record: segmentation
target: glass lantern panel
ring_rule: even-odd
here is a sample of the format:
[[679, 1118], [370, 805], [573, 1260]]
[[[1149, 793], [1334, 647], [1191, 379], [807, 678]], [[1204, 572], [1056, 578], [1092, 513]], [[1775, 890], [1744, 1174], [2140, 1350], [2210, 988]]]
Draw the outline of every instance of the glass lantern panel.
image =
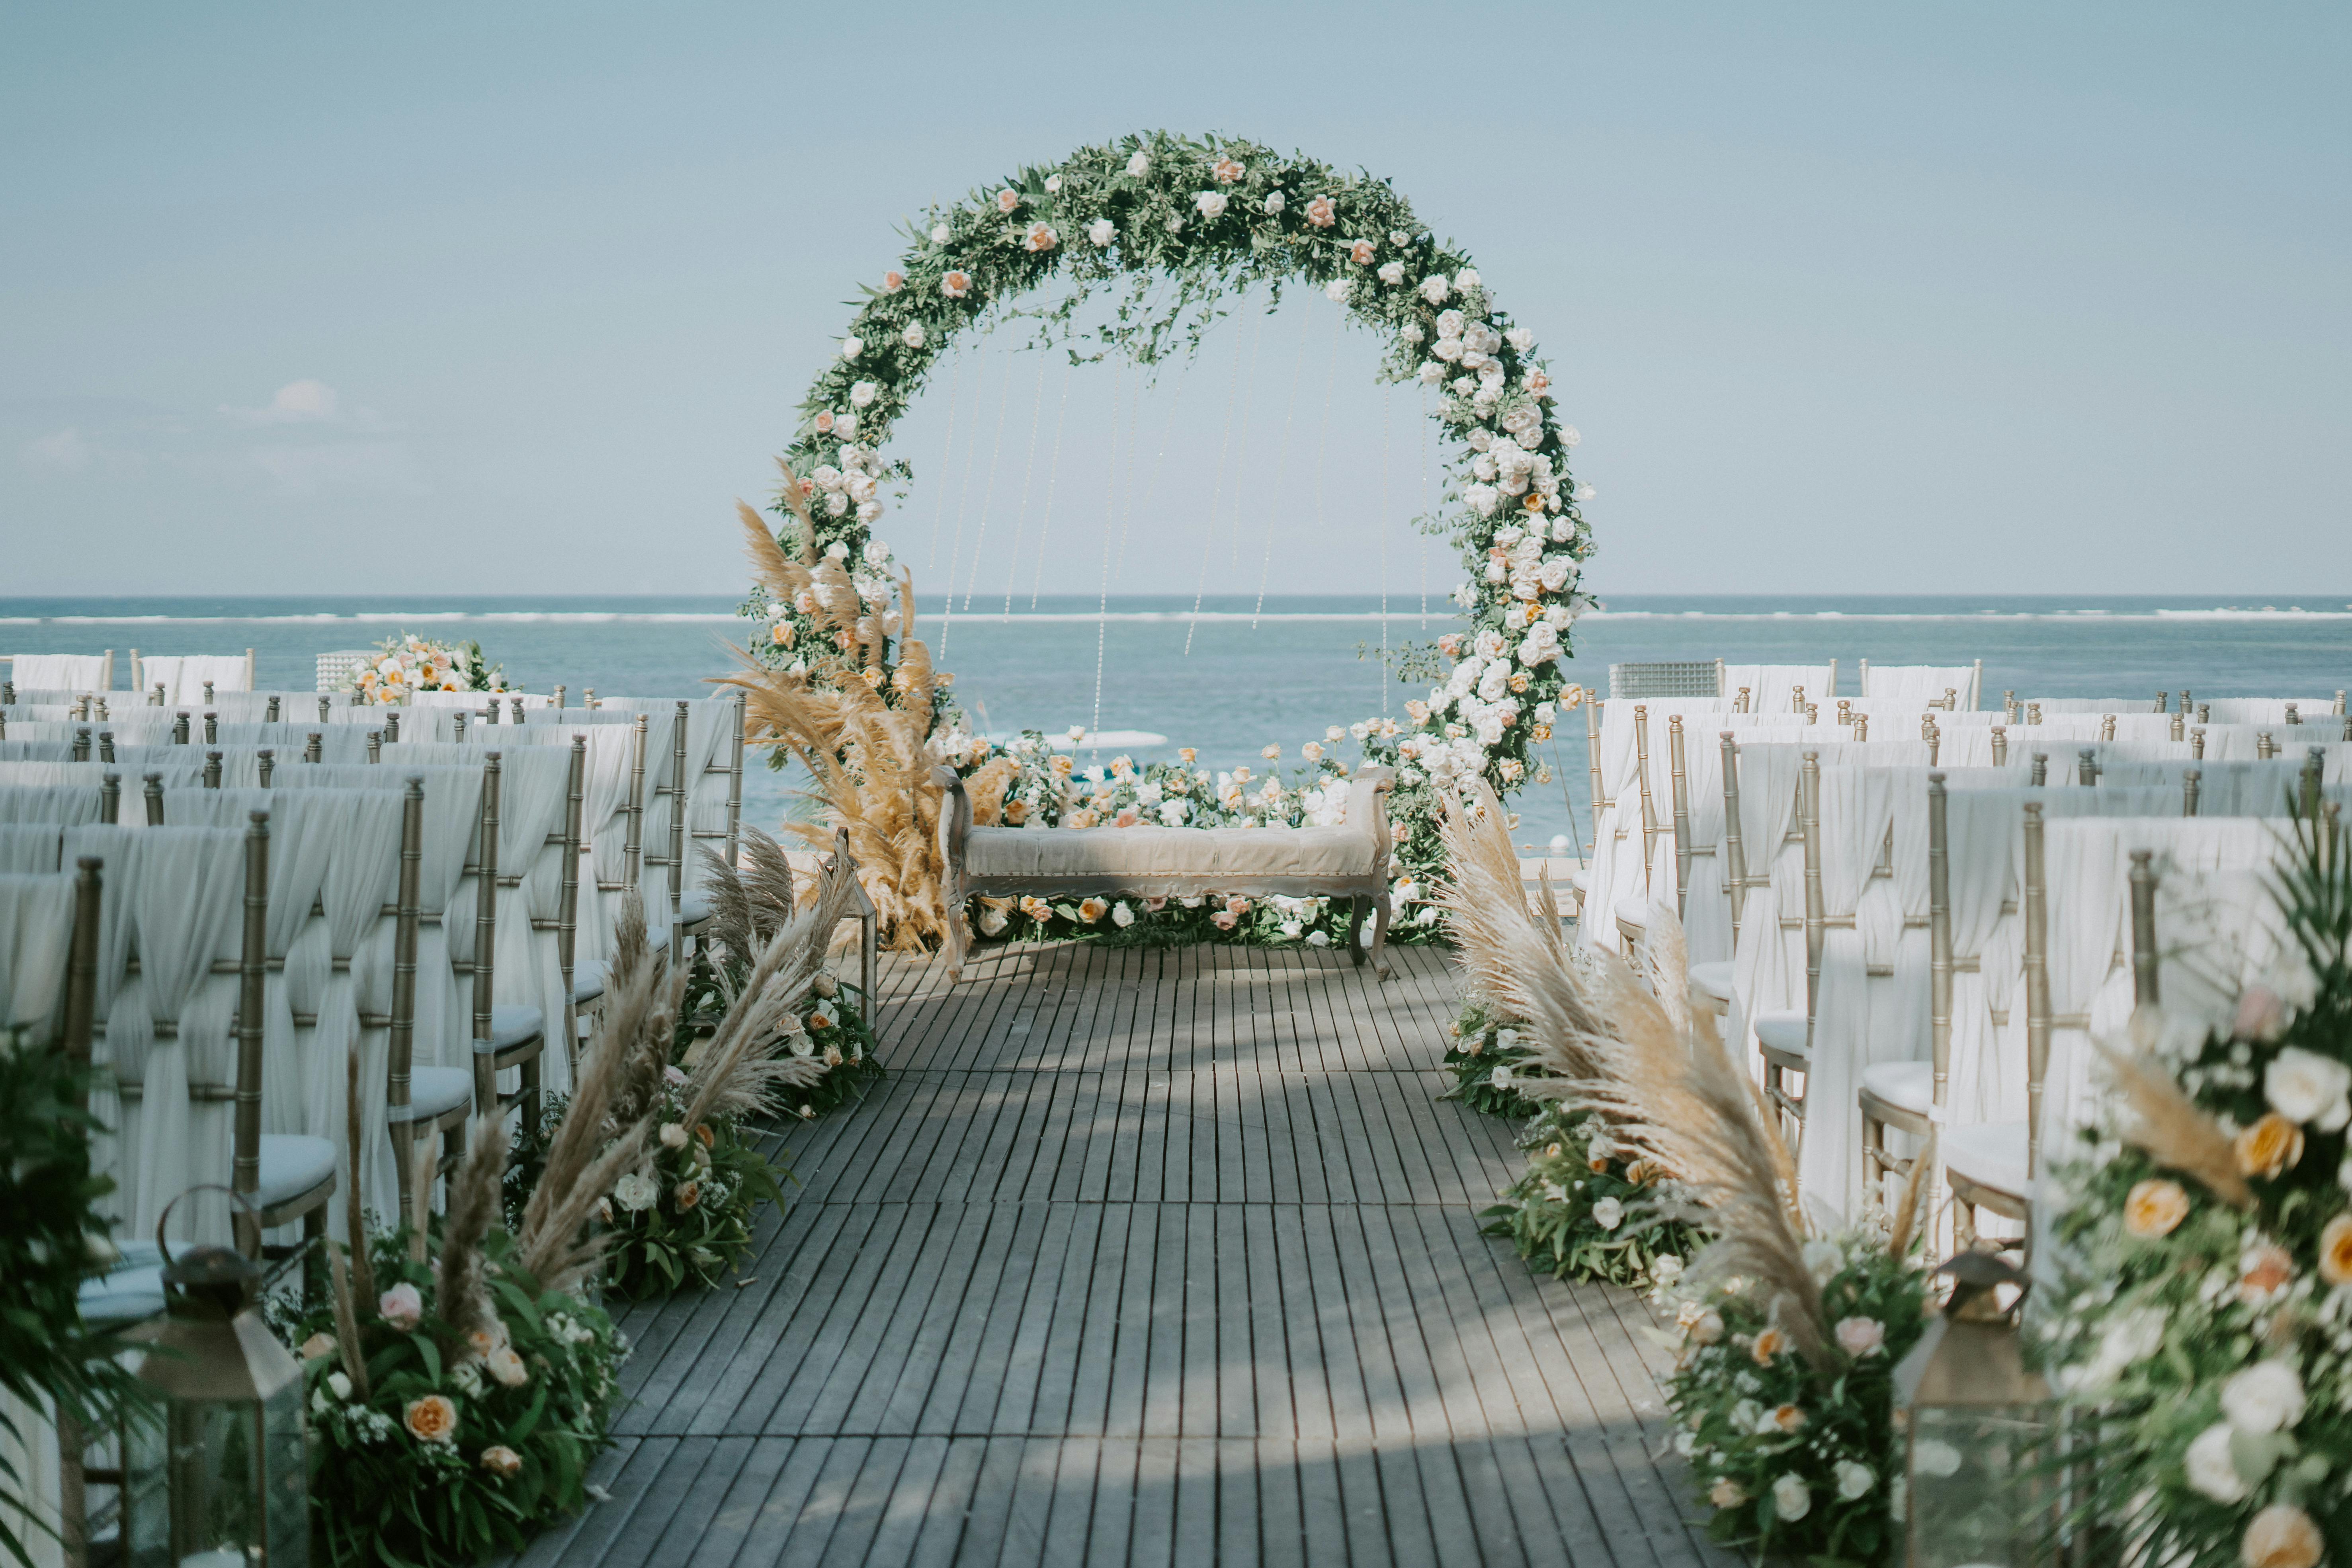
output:
[[2045, 1556], [2047, 1525], [2033, 1447], [2045, 1433], [2046, 1408], [2037, 1405], [1968, 1406], [1925, 1405], [1911, 1410], [1910, 1483], [1907, 1491], [1913, 1568], [2023, 1568]]
[[125, 1537], [130, 1568], [253, 1568], [258, 1564], [305, 1568], [309, 1525], [304, 1505], [304, 1456], [298, 1380], [264, 1405], [240, 1401], [172, 1400], [159, 1419], [134, 1420], [126, 1456]]

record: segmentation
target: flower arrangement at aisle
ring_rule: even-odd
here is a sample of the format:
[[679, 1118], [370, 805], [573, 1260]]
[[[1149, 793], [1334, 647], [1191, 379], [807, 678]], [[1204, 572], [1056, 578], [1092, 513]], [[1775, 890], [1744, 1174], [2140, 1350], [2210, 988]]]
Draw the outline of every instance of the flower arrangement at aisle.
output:
[[554, 1172], [592, 1159], [618, 1162], [589, 1201], [604, 1246], [602, 1279], [614, 1292], [635, 1298], [715, 1285], [748, 1249], [756, 1205], [784, 1201], [775, 1171], [745, 1124], [757, 1114], [814, 1117], [810, 1097], [844, 1064], [789, 1045], [817, 1008], [823, 952], [853, 887], [845, 867], [826, 871], [803, 910], [757, 940], [738, 935], [742, 962], [719, 969], [723, 1009], [707, 1036], [681, 1026], [689, 976], [668, 972], [664, 954], [648, 947], [641, 910], [625, 909], [607, 970], [607, 996], [578, 1091], [543, 1118], [541, 1133], [507, 1178], [506, 1207], [524, 1224], [550, 1193]]
[[478, 640], [457, 643], [438, 642], [403, 633], [377, 644], [377, 655], [372, 663], [361, 665], [345, 677], [342, 690], [360, 692], [368, 703], [394, 705], [414, 693], [428, 691], [504, 691], [503, 666], [487, 666]]
[[[1918, 1162], [1887, 1234], [1815, 1237], [1796, 1202], [1795, 1167], [1757, 1082], [1726, 1051], [1706, 1012], [1690, 1007], [1683, 931], [1670, 905], [1652, 909], [1636, 971], [1612, 955], [1569, 950], [1546, 887], [1530, 910], [1495, 794], [1476, 780], [1445, 805], [1440, 833], [1449, 858], [1443, 902], [1472, 989], [1521, 1021], [1522, 1040], [1549, 1076], [1526, 1085], [1529, 1097], [1557, 1100], [1570, 1127], [1607, 1141], [1609, 1159], [1642, 1163], [1644, 1190], [1580, 1222], [1602, 1235], [1601, 1219], [1680, 1222], [1707, 1238], [1679, 1268], [1661, 1251], [1647, 1271], [1675, 1314], [1683, 1355], [1669, 1389], [1717, 1539], [1769, 1555], [1888, 1562], [1897, 1549], [1888, 1480], [1897, 1470], [1890, 1416], [1892, 1364], [1922, 1331], [1926, 1280], [1910, 1247], [1926, 1161]], [[1540, 1149], [1538, 1164], [1569, 1158], [1566, 1138]], [[1572, 1231], [1560, 1249], [1572, 1251], [1587, 1233]]]
[[2294, 1568], [2352, 1559], [2352, 1162], [2346, 1148], [2352, 1110], [2352, 856], [2335, 818], [2303, 819], [2273, 880], [2284, 950], [2268, 974], [2236, 995], [2234, 1015], [2212, 1020], [2147, 1005], [2133, 1018], [2131, 1043], [2108, 1049], [2121, 1108], [2052, 1179], [2066, 1198], [2046, 1252], [2058, 1268], [2029, 1318], [2057, 1391], [2089, 1415], [2083, 1515], [2127, 1536], [2145, 1561]]
[[1441, 432], [1453, 443], [1442, 508], [1421, 524], [1456, 542], [1468, 574], [1454, 595], [1466, 626], [1438, 642], [1447, 678], [1364, 741], [1367, 757], [1400, 769], [1390, 805], [1401, 872], [1423, 878], [1439, 863], [1434, 812], [1441, 785], [1474, 777], [1510, 792], [1541, 770], [1535, 752], [1560, 711], [1573, 622], [1591, 604], [1580, 583], [1592, 543], [1567, 458], [1579, 435], [1558, 419], [1552, 380], [1529, 331], [1504, 312], [1466, 254], [1429, 232], [1391, 184], [1235, 138], [1192, 139], [1156, 132], [1080, 149], [1056, 164], [1026, 169], [913, 225], [908, 250], [874, 285], [803, 402], [777, 507], [810, 562], [821, 555], [834, 569], [827, 591], [759, 577], [741, 611], [761, 624], [752, 656], [761, 666], [843, 689], [810, 650], [842, 643], [844, 622], [875, 626], [866, 657], [849, 663], [893, 709], [934, 699], [927, 668], [911, 689], [898, 683], [906, 625], [889, 626], [891, 547], [876, 531], [886, 513], [885, 488], [911, 482], [912, 468], [883, 448], [950, 342], [1030, 292], [1058, 281], [1065, 292], [1032, 317], [1045, 340], [1067, 342], [1080, 305], [1094, 289], [1120, 283], [1127, 292], [1094, 357], [1119, 352], [1147, 365], [1194, 346], [1227, 296], [1262, 284], [1312, 283], [1388, 343], [1384, 377], [1427, 389]]
[[1526, 1129], [1519, 1143], [1530, 1152], [1528, 1171], [1481, 1215], [1483, 1233], [1509, 1240], [1530, 1264], [1559, 1279], [1598, 1279], [1619, 1285], [1662, 1285], [1678, 1279], [1687, 1257], [1706, 1239], [1647, 1162], [1615, 1146], [1601, 1118], [1555, 1103]]
[[1521, 1122], [1548, 1109], [1521, 1092], [1524, 1080], [1543, 1076], [1543, 1068], [1533, 1062], [1516, 1024], [1484, 1001], [1467, 1000], [1449, 1026], [1444, 1065], [1454, 1074], [1455, 1086], [1440, 1098], [1456, 1100], [1475, 1110]]
[[[121, 1336], [83, 1321], [79, 1290], [114, 1255], [100, 1203], [114, 1187], [110, 1178], [91, 1169], [90, 1140], [97, 1129], [81, 1101], [86, 1071], [53, 1047], [28, 1042], [24, 1030], [0, 1031], [0, 1145], [9, 1155], [0, 1165], [0, 1435], [20, 1452], [48, 1438], [31, 1415], [36, 1408], [63, 1411], [87, 1429], [101, 1428], [138, 1397], [138, 1384], [116, 1358], [128, 1346]], [[21, 1510], [23, 1477], [0, 1470], [0, 1553], [30, 1563], [37, 1544], [17, 1527], [47, 1533], [52, 1521]]]
[[1890, 1439], [1894, 1396], [1893, 1369], [1926, 1331], [1927, 1275], [1906, 1247], [1878, 1235], [1859, 1232], [1803, 1243], [1801, 1257], [1817, 1290], [1805, 1335], [1799, 1335], [1786, 1292], [1778, 1313], [1765, 1293], [1735, 1278], [1699, 1287], [1669, 1270], [1653, 1299], [1675, 1316], [1680, 1353], [1668, 1386], [1669, 1405], [1682, 1427], [1674, 1445], [1703, 1480], [1712, 1538], [1776, 1557], [1826, 1563], [1893, 1563], [1901, 1555], [1901, 1451]]
[[[582, 1234], [578, 1211], [542, 1211], [511, 1237], [495, 1227], [507, 1139], [499, 1123], [478, 1121], [470, 1129], [468, 1153], [448, 1184], [447, 1211], [436, 1227], [423, 1201], [432, 1189], [436, 1142], [421, 1142], [411, 1185], [420, 1200], [398, 1232], [369, 1235], [356, 1189], [347, 1196], [354, 1247], [329, 1248], [332, 1295], [286, 1331], [304, 1363], [312, 1446], [310, 1492], [315, 1548], [329, 1563], [469, 1564], [519, 1550], [541, 1527], [584, 1504], [586, 1468], [608, 1442], [626, 1343], [603, 1310], [579, 1292], [595, 1268], [602, 1238]], [[350, 1125], [358, 1140], [357, 1062], [352, 1062]], [[559, 1180], [599, 1173], [573, 1164], [556, 1173]]]

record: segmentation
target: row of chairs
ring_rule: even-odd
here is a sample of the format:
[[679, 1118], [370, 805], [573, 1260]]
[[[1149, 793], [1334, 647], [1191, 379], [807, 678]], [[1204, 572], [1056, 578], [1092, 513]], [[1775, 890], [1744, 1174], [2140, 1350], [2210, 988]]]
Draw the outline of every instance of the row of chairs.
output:
[[[2141, 846], [2204, 899], [2224, 873], [2235, 879], [2228, 941], [2253, 943], [2256, 868], [2277, 851], [2277, 831], [2252, 819], [2281, 816], [2291, 794], [2308, 810], [2342, 796], [2352, 758], [2336, 735], [2291, 759], [2204, 762], [2185, 744], [2094, 743], [2054, 769], [2047, 752], [2025, 752], [1998, 766], [1948, 766], [1932, 736], [1986, 730], [1928, 713], [1928, 739], [1859, 740], [1854, 727], [1774, 724], [1703, 699], [1608, 706], [1642, 710], [1593, 724], [1596, 762], [1615, 773], [1624, 805], [1607, 808], [1586, 885], [1582, 941], [1605, 947], [1639, 942], [1652, 900], [1680, 906], [1690, 936], [1695, 994], [1727, 1017], [1727, 1029], [1801, 1134], [1801, 1163], [1811, 1198], [1837, 1212], [1871, 1198], [1900, 1157], [1888, 1152], [1887, 1132], [1918, 1133], [1938, 1115], [1963, 1226], [1979, 1203], [1997, 1215], [2021, 1209], [2039, 1157], [2049, 1060], [2033, 1058], [2034, 1009], [2011, 1006], [2025, 972], [2021, 886], [2029, 816], [2097, 814], [2135, 818]], [[2069, 1127], [2088, 1114], [2087, 1041], [2070, 1021], [2080, 1009], [2063, 997], [2041, 1031], [2060, 1039], [2061, 1120]], [[1987, 911], [1963, 896], [1957, 927], [1940, 883], [1951, 865], [1943, 820], [1952, 798], [1968, 803], [1964, 854], [1984, 862], [1962, 892], [1986, 883], [2011, 889]], [[1949, 951], [1961, 979], [1955, 1012], [1933, 955]], [[1699, 722], [1717, 731], [1714, 745], [1688, 746], [1681, 731]], [[2084, 830], [2072, 821], [2032, 828], [2069, 842]], [[2104, 871], [2102, 911], [2119, 908], [2120, 884]], [[1609, 729], [1632, 730], [1621, 764], [1607, 744]], [[2048, 739], [2048, 719], [2017, 733], [2025, 744]], [[1654, 757], [1643, 731], [1655, 721], [1668, 731]], [[2083, 959], [2100, 983], [2114, 966]], [[2087, 896], [2071, 884], [2060, 905]]]

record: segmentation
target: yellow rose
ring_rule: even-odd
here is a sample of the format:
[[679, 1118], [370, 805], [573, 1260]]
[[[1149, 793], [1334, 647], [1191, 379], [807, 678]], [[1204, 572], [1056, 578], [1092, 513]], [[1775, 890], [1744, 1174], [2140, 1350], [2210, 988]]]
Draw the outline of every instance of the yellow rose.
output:
[[2142, 1180], [2132, 1187], [2126, 1198], [2124, 1221], [2127, 1235], [2146, 1238], [2161, 1237], [2175, 1229], [2189, 1214], [2189, 1198], [2181, 1186], [2168, 1179]]
[[2240, 1170], [2244, 1175], [2274, 1178], [2299, 1162], [2305, 1140], [2301, 1127], [2277, 1111], [2269, 1112], [2237, 1135], [2234, 1146]]
[[2340, 1286], [2352, 1281], [2352, 1215], [2339, 1215], [2328, 1222], [2320, 1234], [2318, 1271], [2322, 1279], [2331, 1286]]

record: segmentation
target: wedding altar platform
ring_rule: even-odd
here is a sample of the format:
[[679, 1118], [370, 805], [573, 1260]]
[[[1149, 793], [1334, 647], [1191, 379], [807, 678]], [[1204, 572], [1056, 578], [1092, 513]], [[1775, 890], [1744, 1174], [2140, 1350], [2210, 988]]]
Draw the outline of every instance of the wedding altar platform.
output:
[[951, 988], [939, 963], [887, 954], [880, 984], [891, 1074], [855, 1113], [790, 1131], [778, 1142], [800, 1183], [784, 1211], [767, 1211], [740, 1288], [626, 1308], [628, 1407], [594, 1476], [610, 1497], [533, 1543], [522, 1565], [848, 1563], [1570, 1563], [1657, 1568], [1732, 1560], [1699, 1532], [1656, 1381], [1669, 1362], [1633, 1292], [1538, 1279], [1475, 1215], [1524, 1166], [1505, 1124], [1434, 1098], [1448, 1082], [1432, 1058], [1457, 1004], [1442, 949], [1398, 947], [1386, 985], [1313, 951], [1204, 945], [1162, 950], [1031, 942], [983, 950]]

